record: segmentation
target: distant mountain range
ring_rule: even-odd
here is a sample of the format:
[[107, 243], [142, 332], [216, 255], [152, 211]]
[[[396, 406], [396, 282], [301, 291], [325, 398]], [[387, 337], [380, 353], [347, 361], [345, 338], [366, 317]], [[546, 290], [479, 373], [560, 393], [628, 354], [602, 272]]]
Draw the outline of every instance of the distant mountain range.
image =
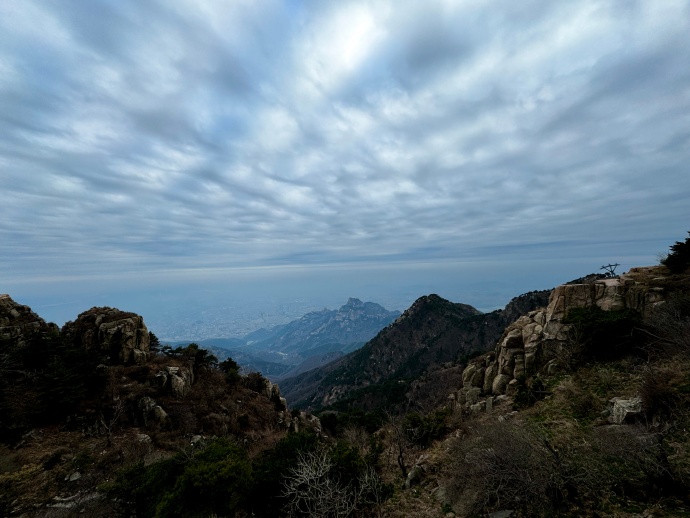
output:
[[[199, 345], [211, 351], [221, 360], [231, 356], [245, 371], [257, 371], [273, 380], [295, 375], [327, 363], [359, 348], [372, 338], [381, 330], [400, 316], [400, 311], [390, 311], [373, 302], [363, 302], [356, 298], [350, 298], [345, 305], [336, 310], [325, 309], [308, 313], [302, 317], [289, 323], [269, 328], [261, 328], [241, 338], [221, 338], [198, 341]], [[172, 345], [185, 345], [189, 342], [176, 342]]]

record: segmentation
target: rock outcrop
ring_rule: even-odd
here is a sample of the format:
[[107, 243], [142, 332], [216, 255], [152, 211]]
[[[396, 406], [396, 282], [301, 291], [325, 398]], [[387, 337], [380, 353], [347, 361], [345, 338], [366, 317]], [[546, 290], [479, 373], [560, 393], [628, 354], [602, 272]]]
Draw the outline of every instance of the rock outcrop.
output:
[[73, 341], [76, 345], [80, 345], [87, 349], [98, 348], [109, 353], [109, 361], [113, 364], [121, 363], [126, 364], [134, 363], [139, 364], [145, 363], [149, 355], [149, 333], [141, 316], [109, 307], [95, 307], [80, 314], [75, 321], [67, 322], [62, 329], [62, 333]]
[[608, 416], [608, 421], [613, 424], [622, 424], [630, 422], [634, 422], [642, 419], [643, 415], [642, 410], [642, 401], [640, 396], [630, 398], [620, 397], [614, 397], [609, 401]]
[[7, 340], [16, 345], [21, 346], [32, 336], [43, 333], [58, 332], [58, 328], [55, 324], [47, 323], [27, 306], [19, 304], [6, 294], [0, 294], [0, 340]]
[[606, 311], [626, 309], [633, 309], [645, 317], [654, 306], [664, 300], [663, 278], [658, 267], [632, 268], [628, 273], [616, 278], [599, 279], [589, 283], [560, 285], [551, 292], [547, 307], [531, 311], [506, 328], [494, 351], [474, 361], [463, 371], [462, 380], [464, 393], [471, 389], [479, 389], [481, 393], [489, 395], [511, 394], [517, 387], [518, 380], [540, 373], [551, 374], [558, 368], [557, 358], [565, 352], [570, 345], [568, 339], [569, 325], [562, 322], [570, 308], [596, 306]]
[[156, 378], [159, 388], [163, 389], [179, 399], [185, 397], [191, 390], [194, 379], [194, 374], [191, 366], [185, 366], [181, 367], [175, 366], [168, 366], [156, 374]]

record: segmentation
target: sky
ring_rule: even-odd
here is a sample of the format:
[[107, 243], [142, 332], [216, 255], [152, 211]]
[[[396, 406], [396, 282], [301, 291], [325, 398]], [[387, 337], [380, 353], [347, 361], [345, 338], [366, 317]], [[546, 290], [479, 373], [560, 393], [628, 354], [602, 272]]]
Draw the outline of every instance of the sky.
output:
[[351, 296], [402, 306], [431, 291], [488, 310], [527, 290], [548, 288], [617, 261], [621, 270], [653, 263], [690, 229], [690, 2], [673, 0], [459, 1], [96, 0], [64, 3], [47, 0], [2, 0], [0, 6], [0, 290], [59, 323], [94, 305], [125, 305], [153, 318], [169, 305], [206, 301], [301, 298], [336, 306]]

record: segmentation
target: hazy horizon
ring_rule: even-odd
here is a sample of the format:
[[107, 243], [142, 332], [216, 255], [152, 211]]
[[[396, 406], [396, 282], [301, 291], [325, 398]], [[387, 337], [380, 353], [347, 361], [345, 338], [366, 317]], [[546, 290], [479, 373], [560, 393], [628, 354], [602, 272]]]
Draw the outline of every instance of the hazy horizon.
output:
[[[329, 267], [292, 268], [287, 274], [284, 269], [247, 269], [239, 271], [199, 271], [183, 280], [167, 271], [157, 275], [135, 276], [127, 282], [117, 278], [94, 281], [74, 280], [38, 280], [32, 283], [21, 282], [10, 283], [8, 292], [17, 302], [28, 305], [44, 319], [61, 325], [94, 306], [109, 306], [141, 314], [150, 330], [163, 339], [198, 340], [209, 338], [240, 337], [253, 330], [291, 321], [310, 311], [339, 308], [351, 297], [378, 303], [390, 310], [404, 311], [419, 297], [434, 293], [454, 302], [469, 304], [484, 312], [504, 307], [512, 298], [528, 291], [547, 289], [587, 274], [599, 272], [600, 266], [612, 262], [622, 263], [617, 272], [622, 273], [631, 267], [657, 264], [654, 258], [629, 258], [625, 261], [611, 256], [601, 255], [598, 260], [587, 257], [579, 260], [547, 259], [517, 262], [491, 261], [480, 263], [440, 263], [390, 266], [368, 266], [340, 269]], [[211, 319], [218, 324], [212, 328], [238, 331], [210, 334], [195, 329], [194, 322], [204, 321], [207, 327]], [[172, 329], [172, 321], [178, 329], [190, 329], [189, 334], [170, 336], [166, 329]]]

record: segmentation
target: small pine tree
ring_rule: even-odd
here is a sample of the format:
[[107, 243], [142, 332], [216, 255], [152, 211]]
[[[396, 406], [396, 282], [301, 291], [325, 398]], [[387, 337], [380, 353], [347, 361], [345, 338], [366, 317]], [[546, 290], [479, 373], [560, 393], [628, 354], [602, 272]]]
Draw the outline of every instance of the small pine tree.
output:
[[158, 338], [153, 332], [149, 332], [149, 349], [152, 354], [157, 354], [160, 352], [161, 346], [160, 342]]
[[660, 262], [667, 267], [672, 273], [683, 273], [690, 265], [690, 236], [683, 242], [679, 241], [670, 247], [670, 252], [666, 258]]

